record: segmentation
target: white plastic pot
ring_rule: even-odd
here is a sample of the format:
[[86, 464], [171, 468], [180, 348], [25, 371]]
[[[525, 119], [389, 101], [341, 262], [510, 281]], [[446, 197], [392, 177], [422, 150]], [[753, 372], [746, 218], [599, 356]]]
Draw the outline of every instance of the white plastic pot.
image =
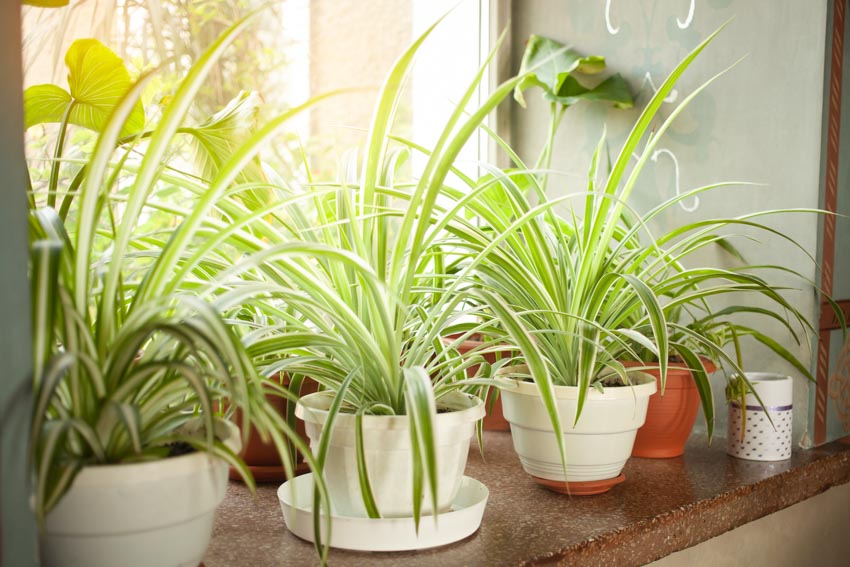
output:
[[632, 386], [606, 387], [603, 394], [593, 389], [589, 389], [579, 421], [574, 426], [579, 391], [578, 387], [554, 386], [566, 450], [567, 471], [565, 475], [551, 421], [534, 383], [512, 380], [514, 387], [505, 387], [501, 392], [505, 417], [510, 424], [514, 447], [526, 472], [538, 479], [570, 483], [606, 480], [619, 476], [631, 453], [637, 431], [645, 420], [649, 397], [656, 392], [656, 382], [653, 377], [640, 373], [631, 373]]
[[[412, 486], [412, 456], [408, 416], [363, 416], [363, 430], [366, 467], [375, 501], [381, 516], [387, 518], [411, 517], [413, 513]], [[457, 392], [442, 397], [437, 408], [451, 409], [436, 416], [435, 433], [438, 474], [438, 506], [441, 511], [447, 511], [458, 492], [467, 460], [470, 440], [474, 433], [475, 423], [485, 415], [484, 404], [479, 398]], [[355, 415], [339, 413], [335, 420], [325, 463], [324, 470], [333, 512], [336, 516], [363, 517], [367, 515], [361, 496], [356, 457], [355, 432]], [[296, 416], [304, 420], [313, 452], [317, 449], [334, 395], [326, 391], [302, 397], [296, 407]], [[430, 491], [426, 487], [422, 514], [432, 513]]]
[[763, 408], [756, 397], [751, 392], [745, 396], [745, 413], [737, 401], [729, 401], [728, 408], [727, 453], [732, 456], [746, 460], [769, 461], [785, 460], [791, 457], [792, 442], [793, 400], [793, 382], [791, 377], [778, 374], [756, 372], [745, 374], [763, 403]]
[[[46, 532], [41, 539], [41, 562], [48, 567], [197, 567], [202, 560], [211, 538], [215, 510], [224, 498], [229, 468], [225, 462], [202, 452], [188, 454], [146, 463], [92, 466], [84, 468], [75, 479], [70, 489], [46, 518]], [[241, 443], [238, 429], [230, 423], [219, 421], [216, 434], [234, 453], [239, 451]]]

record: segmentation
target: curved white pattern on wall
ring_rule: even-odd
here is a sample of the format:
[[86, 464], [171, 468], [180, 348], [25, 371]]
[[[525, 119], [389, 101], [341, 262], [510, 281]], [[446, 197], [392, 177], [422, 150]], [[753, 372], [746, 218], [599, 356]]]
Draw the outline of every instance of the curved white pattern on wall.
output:
[[[681, 195], [680, 184], [680, 173], [678, 160], [673, 152], [665, 148], [658, 148], [651, 156], [651, 160], [657, 164], [659, 155], [667, 155], [672, 160], [674, 168], [674, 176], [675, 192], [676, 196]], [[692, 205], [688, 205], [683, 201], [679, 201], [678, 204], [685, 212], [695, 212], [699, 207], [699, 196], [694, 196]]]
[[690, 6], [688, 14], [684, 22], [677, 17], [677, 26], [683, 30], [688, 28], [691, 24], [693, 20], [695, 8], [695, 0], [690, 0]]
[[[648, 83], [654, 94], [658, 90], [653, 81], [651, 75], [650, 71], [647, 71], [644, 76], [644, 80], [641, 85], [641, 90]], [[673, 103], [677, 100], [678, 96], [678, 90], [674, 88], [670, 92], [670, 94], [664, 99], [663, 103]]]
[[611, 4], [611, 0], [606, 0], [605, 11], [605, 18], [606, 26], [608, 33], [612, 35], [616, 35], [620, 30], [619, 25], [618, 27], [614, 27], [611, 22], [610, 14]]

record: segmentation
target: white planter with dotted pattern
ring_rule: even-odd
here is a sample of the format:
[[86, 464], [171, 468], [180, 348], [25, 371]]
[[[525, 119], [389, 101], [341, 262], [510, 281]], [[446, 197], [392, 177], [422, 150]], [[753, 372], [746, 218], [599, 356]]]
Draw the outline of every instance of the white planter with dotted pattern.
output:
[[739, 401], [730, 401], [728, 408], [727, 453], [732, 456], [743, 459], [761, 461], [779, 461], [791, 458], [792, 436], [792, 417], [793, 385], [791, 377], [772, 373], [747, 373], [746, 376], [761, 399], [764, 408], [752, 392], [745, 397], [746, 412], [742, 411]]

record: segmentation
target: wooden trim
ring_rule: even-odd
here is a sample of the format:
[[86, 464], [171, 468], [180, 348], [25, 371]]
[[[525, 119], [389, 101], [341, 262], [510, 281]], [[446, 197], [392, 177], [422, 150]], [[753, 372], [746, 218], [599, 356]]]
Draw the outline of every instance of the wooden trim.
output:
[[[828, 118], [824, 199], [823, 208], [834, 213], [837, 209], [837, 202], [840, 138], [841, 108], [846, 0], [834, 0], [833, 5], [833, 26], [832, 30], [830, 78], [828, 97]], [[826, 442], [828, 383], [828, 369], [830, 354], [830, 331], [820, 331], [817, 359], [813, 441], [816, 446]], [[833, 271], [835, 256], [835, 215], [825, 215], [823, 222], [821, 272], [821, 280], [820, 284], [824, 294], [832, 296], [833, 286]]]
[[[834, 313], [831, 305], [827, 303], [822, 303], [820, 309], [820, 314], [819, 331], [831, 331], [840, 329], [841, 327], [837, 318]], [[850, 299], [846, 299], [837, 301], [839, 307], [844, 316], [845, 321], [850, 321]]]

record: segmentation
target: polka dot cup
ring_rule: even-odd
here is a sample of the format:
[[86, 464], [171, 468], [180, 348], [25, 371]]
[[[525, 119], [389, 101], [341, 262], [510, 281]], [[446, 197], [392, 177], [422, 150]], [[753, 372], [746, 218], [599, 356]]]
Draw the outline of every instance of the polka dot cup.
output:
[[767, 373], [747, 373], [747, 377], [764, 404], [764, 409], [753, 394], [748, 394], [745, 401], [746, 407], [746, 417], [738, 401], [731, 401], [728, 408], [727, 453], [732, 456], [743, 459], [762, 461], [778, 461], [790, 458], [792, 442], [792, 411], [793, 390], [791, 377]]

